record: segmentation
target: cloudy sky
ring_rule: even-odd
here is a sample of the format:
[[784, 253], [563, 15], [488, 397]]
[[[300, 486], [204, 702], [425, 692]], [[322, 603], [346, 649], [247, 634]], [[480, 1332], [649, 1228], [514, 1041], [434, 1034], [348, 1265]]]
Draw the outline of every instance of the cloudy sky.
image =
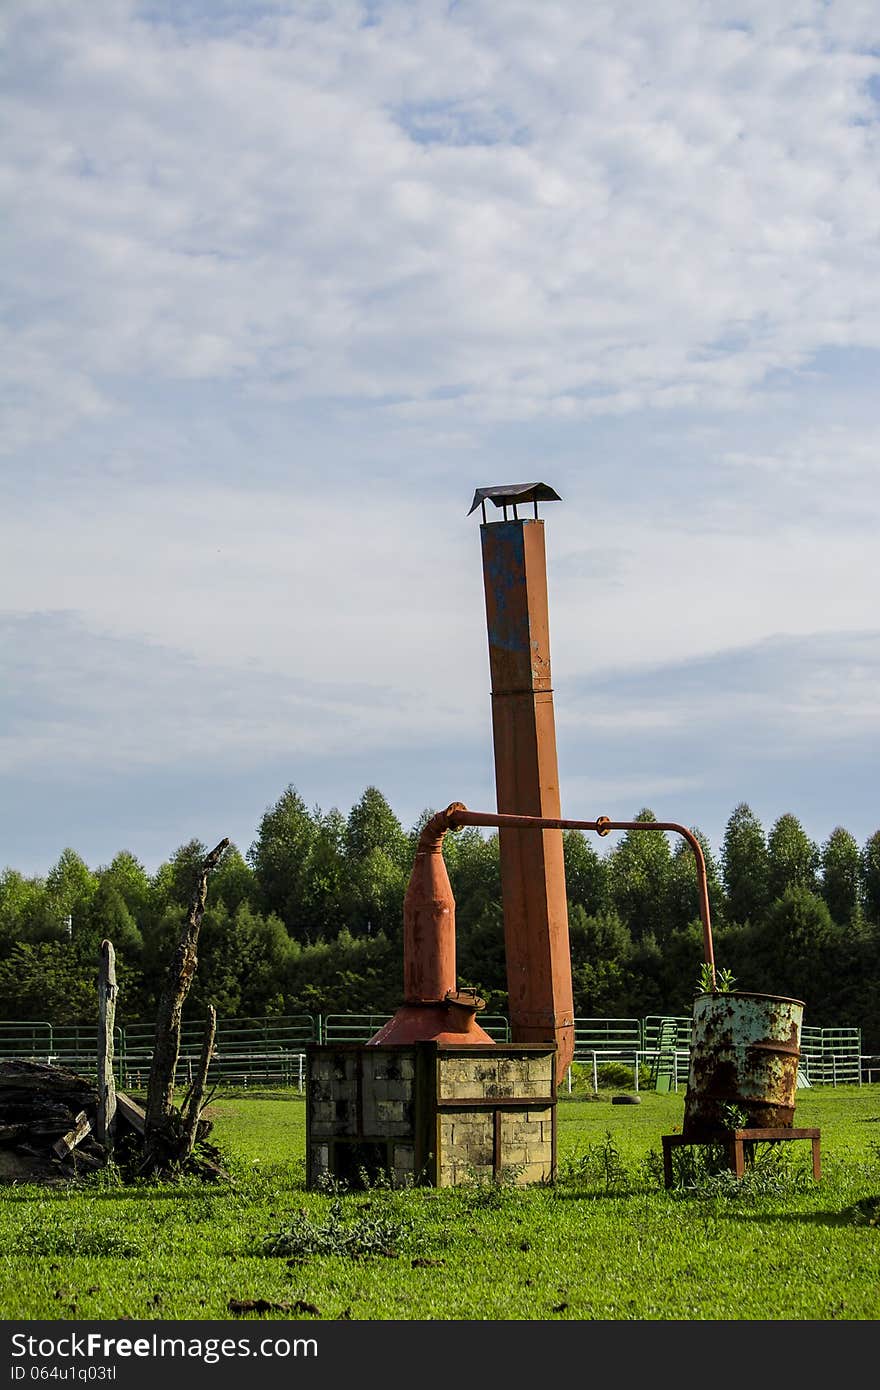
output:
[[880, 28], [869, 0], [165, 0], [3, 0], [0, 98], [3, 292], [0, 496], [0, 865], [42, 875], [69, 844], [95, 868], [126, 847], [152, 869], [185, 840], [252, 842], [262, 813], [292, 782], [309, 805], [348, 811], [368, 784], [380, 787], [405, 825], [453, 799], [494, 809], [489, 680], [475, 486], [542, 480], [563, 499], [545, 506], [553, 672], [563, 811], [574, 818], [628, 818], [641, 809], [702, 829], [717, 850], [733, 806], [746, 800], [766, 824], [792, 810], [819, 843], [840, 823], [862, 843], [879, 826], [880, 628], [877, 617], [880, 300]]

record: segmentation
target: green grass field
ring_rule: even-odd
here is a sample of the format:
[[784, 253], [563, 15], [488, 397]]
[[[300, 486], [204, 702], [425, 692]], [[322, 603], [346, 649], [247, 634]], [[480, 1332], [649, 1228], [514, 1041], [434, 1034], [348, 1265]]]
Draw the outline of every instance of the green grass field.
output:
[[476, 1183], [449, 1190], [309, 1192], [304, 1185], [305, 1103], [293, 1095], [228, 1094], [213, 1102], [214, 1132], [234, 1179], [227, 1185], [194, 1182], [122, 1188], [103, 1176], [62, 1190], [23, 1186], [0, 1188], [0, 1318], [9, 1319], [235, 1319], [235, 1303], [265, 1300], [264, 1317], [288, 1320], [875, 1320], [880, 1314], [880, 1086], [798, 1091], [796, 1125], [821, 1127], [823, 1180], [812, 1182], [807, 1141], [767, 1147], [741, 1185], [727, 1175], [696, 1171], [701, 1150], [687, 1149], [691, 1170], [667, 1193], [660, 1180], [660, 1136], [681, 1127], [683, 1095], [642, 1094], [641, 1105], [612, 1105], [610, 1091], [599, 1101], [560, 1099], [558, 1115], [559, 1182], [550, 1189]]

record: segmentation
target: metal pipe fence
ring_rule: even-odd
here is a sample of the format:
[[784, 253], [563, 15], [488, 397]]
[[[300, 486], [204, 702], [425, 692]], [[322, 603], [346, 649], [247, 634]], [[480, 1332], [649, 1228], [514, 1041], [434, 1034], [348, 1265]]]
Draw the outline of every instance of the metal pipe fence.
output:
[[[268, 1085], [303, 1092], [306, 1048], [311, 1043], [366, 1043], [389, 1019], [388, 1013], [360, 1014], [294, 1015], [218, 1020], [214, 1055], [209, 1072], [209, 1083], [241, 1086]], [[599, 1089], [600, 1067], [612, 1062], [632, 1068], [634, 1090], [644, 1085], [638, 1069], [646, 1063], [656, 1084], [662, 1062], [667, 1087], [677, 1091], [687, 1078], [691, 1019], [686, 1016], [649, 1016], [645, 1018], [575, 1018], [574, 1064], [588, 1066], [595, 1091]], [[23, 1058], [53, 1063], [89, 1076], [96, 1070], [96, 1024], [54, 1024], [46, 1020], [0, 1021], [0, 1058]], [[832, 1086], [880, 1082], [880, 1056], [862, 1056], [860, 1028], [802, 1028], [799, 1084]], [[154, 1029], [152, 1025], [136, 1023], [114, 1029], [114, 1068], [120, 1088], [137, 1090], [146, 1086], [152, 1057]], [[190, 1081], [201, 1050], [203, 1024], [187, 1021], [182, 1026], [177, 1078], [181, 1086]], [[510, 1043], [510, 1025], [505, 1015], [481, 1015], [480, 1024], [497, 1043]]]

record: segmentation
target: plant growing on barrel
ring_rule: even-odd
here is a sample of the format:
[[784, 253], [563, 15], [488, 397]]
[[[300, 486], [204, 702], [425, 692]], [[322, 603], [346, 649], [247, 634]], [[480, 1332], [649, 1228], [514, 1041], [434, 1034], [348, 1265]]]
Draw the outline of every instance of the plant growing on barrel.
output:
[[727, 969], [713, 971], [713, 967], [706, 961], [701, 966], [699, 975], [695, 990], [696, 994], [730, 993], [735, 989], [736, 981], [731, 971]]

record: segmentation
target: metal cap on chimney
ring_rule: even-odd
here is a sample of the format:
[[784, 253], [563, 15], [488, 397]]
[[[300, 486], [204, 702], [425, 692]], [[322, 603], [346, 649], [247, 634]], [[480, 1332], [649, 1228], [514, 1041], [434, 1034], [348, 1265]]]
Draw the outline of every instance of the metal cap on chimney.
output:
[[468, 516], [480, 505], [482, 509], [482, 521], [486, 522], [485, 501], [491, 501], [498, 508], [504, 508], [504, 520], [508, 520], [507, 507], [512, 506], [514, 520], [518, 519], [517, 514], [517, 504], [533, 503], [535, 519], [538, 515], [537, 506], [538, 501], [562, 500], [554, 489], [542, 482], [499, 485], [476, 489]]

